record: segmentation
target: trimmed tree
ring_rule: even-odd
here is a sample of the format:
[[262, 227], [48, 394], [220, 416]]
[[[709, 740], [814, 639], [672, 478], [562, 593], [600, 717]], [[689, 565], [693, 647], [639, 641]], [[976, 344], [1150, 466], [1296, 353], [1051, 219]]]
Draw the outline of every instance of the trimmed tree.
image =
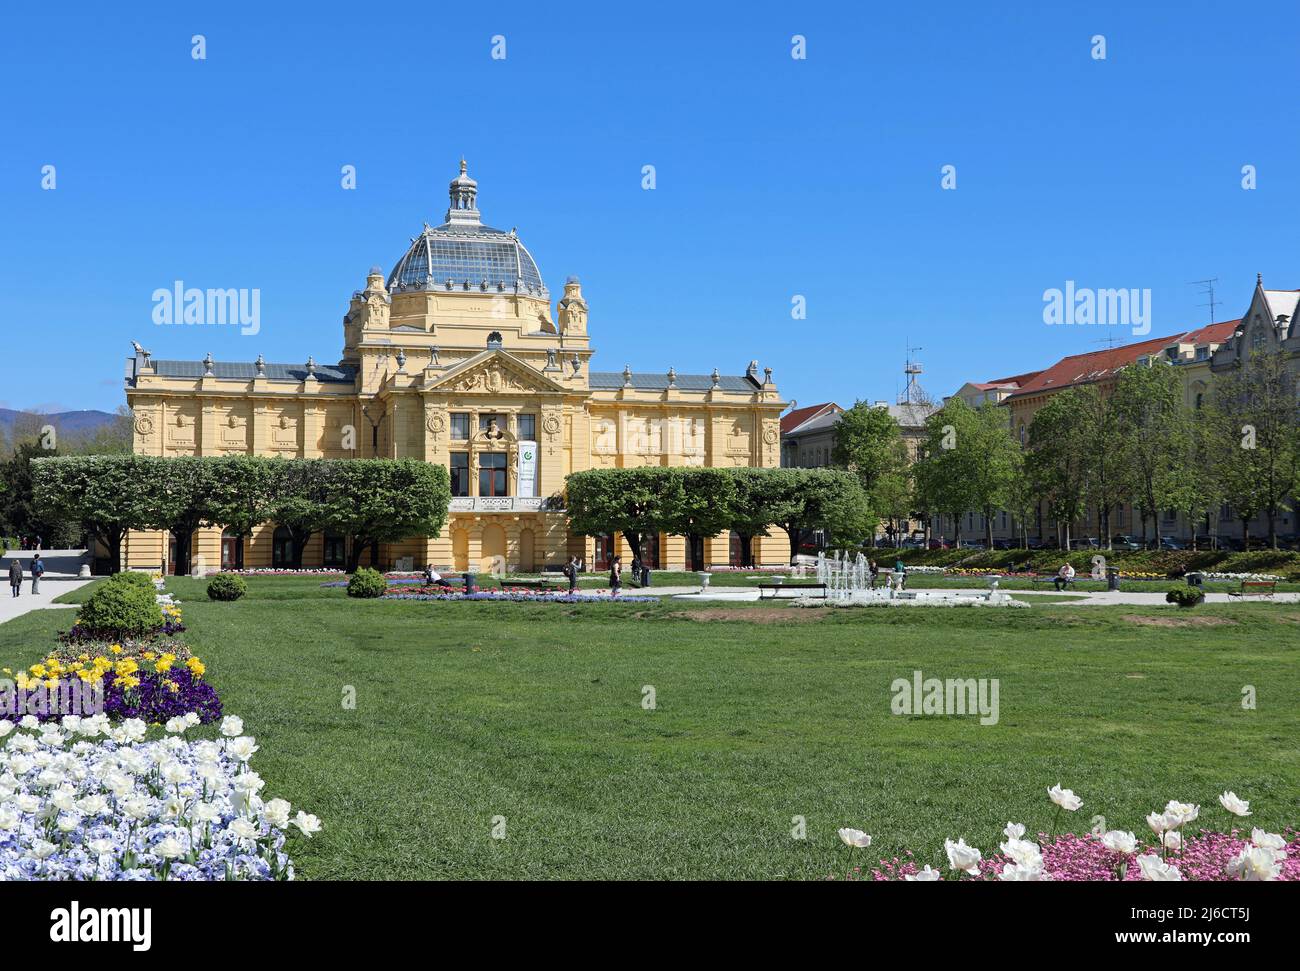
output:
[[[321, 467], [323, 500], [320, 525], [346, 535], [351, 541], [347, 566], [348, 573], [356, 572], [363, 549], [373, 544], [400, 541], [415, 536], [437, 537], [446, 523], [451, 496], [448, 472], [445, 467], [410, 458], [397, 459], [341, 459], [319, 460]], [[308, 497], [314, 491], [309, 482]]]
[[683, 470], [659, 467], [627, 469], [595, 469], [572, 473], [565, 479], [565, 501], [571, 528], [578, 533], [590, 536], [621, 533], [637, 560], [641, 559], [642, 544], [645, 537], [662, 532], [679, 532], [686, 518], [684, 510], [688, 508]]
[[150, 460], [134, 455], [103, 455], [38, 458], [31, 464], [34, 498], [48, 516], [76, 521], [109, 551], [112, 573], [120, 572], [122, 565], [122, 545], [129, 530], [145, 527], [150, 518], [150, 488], [155, 480], [143, 473], [142, 466]]

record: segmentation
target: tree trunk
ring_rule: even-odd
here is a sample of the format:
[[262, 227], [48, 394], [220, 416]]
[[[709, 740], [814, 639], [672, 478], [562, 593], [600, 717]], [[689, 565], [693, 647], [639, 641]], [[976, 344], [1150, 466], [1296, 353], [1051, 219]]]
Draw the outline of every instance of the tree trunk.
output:
[[790, 555], [789, 561], [792, 566], [795, 562], [798, 554], [799, 538], [801, 532], [800, 528], [783, 525], [782, 527], [788, 534]]
[[352, 537], [352, 539], [347, 558], [346, 573], [350, 574], [354, 574], [359, 567], [361, 557], [367, 546], [362, 537]]
[[174, 566], [174, 572], [176, 576], [190, 576], [190, 562], [192, 539], [192, 533], [182, 529], [174, 532], [176, 540], [176, 562]]
[[96, 533], [97, 538], [108, 548], [110, 556], [110, 573], [115, 574], [122, 571], [122, 546], [126, 530], [115, 530], [110, 533]]
[[987, 508], [985, 511], [986, 526], [985, 531], [986, 546], [990, 552], [993, 548], [993, 511]]
[[630, 532], [625, 530], [621, 533], [630, 547], [633, 563], [637, 563], [641, 562], [641, 551], [642, 535], [638, 532]]
[[752, 546], [753, 536], [754, 535], [737, 531], [737, 535], [741, 546], [741, 566], [744, 568], [750, 568], [754, 567]]

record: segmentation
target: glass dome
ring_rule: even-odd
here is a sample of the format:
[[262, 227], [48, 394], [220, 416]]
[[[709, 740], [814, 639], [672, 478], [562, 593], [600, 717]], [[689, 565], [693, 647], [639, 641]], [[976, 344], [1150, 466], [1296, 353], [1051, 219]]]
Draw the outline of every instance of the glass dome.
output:
[[435, 227], [426, 227], [394, 268], [387, 282], [388, 290], [393, 293], [413, 290], [470, 291], [502, 293], [521, 293], [547, 299], [548, 293], [534, 259], [515, 234], [480, 225], [459, 225], [448, 223]]
[[467, 163], [461, 159], [459, 175], [449, 185], [450, 205], [443, 224], [435, 227], [426, 226], [390, 274], [387, 285], [390, 292], [421, 291], [516, 293], [550, 299], [535, 262], [514, 231], [506, 232], [483, 225], [476, 205], [477, 183], [467, 175]]

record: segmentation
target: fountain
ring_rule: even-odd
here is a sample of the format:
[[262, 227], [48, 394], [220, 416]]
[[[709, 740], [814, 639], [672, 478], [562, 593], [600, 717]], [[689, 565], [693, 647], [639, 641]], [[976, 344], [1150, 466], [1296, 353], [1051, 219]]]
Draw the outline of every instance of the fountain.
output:
[[954, 606], [1023, 606], [998, 588], [999, 577], [989, 577], [988, 592], [925, 591], [903, 590], [898, 578], [891, 574], [886, 583], [872, 588], [867, 558], [861, 552], [851, 555], [847, 551], [834, 552], [829, 558], [824, 553], [818, 555], [816, 563], [817, 582], [826, 585], [826, 602], [842, 606], [858, 605], [863, 606], [943, 605]]

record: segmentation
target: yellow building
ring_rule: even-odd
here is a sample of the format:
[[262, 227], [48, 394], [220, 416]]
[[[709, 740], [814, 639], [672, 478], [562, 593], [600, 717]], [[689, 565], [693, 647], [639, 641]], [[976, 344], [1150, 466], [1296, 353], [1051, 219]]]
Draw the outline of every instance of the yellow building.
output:
[[[537, 264], [517, 234], [483, 226], [477, 206], [477, 186], [462, 160], [443, 225], [424, 227], [387, 277], [372, 267], [363, 290], [354, 293], [344, 319], [342, 356], [336, 365], [264, 363], [156, 360], [138, 345], [127, 366], [126, 397], [134, 413], [136, 453], [167, 456], [249, 454], [294, 457], [417, 457], [449, 467], [454, 493], [448, 524], [439, 537], [415, 538], [372, 551], [372, 561], [383, 567], [533, 570], [579, 556], [589, 568], [603, 569], [615, 546], [609, 538], [572, 535], [556, 498], [568, 473], [593, 468], [655, 466], [779, 466], [781, 400], [770, 373], [752, 360], [743, 374], [612, 371], [593, 371], [587, 307], [578, 279], [569, 276], [555, 310]], [[194, 537], [195, 568], [270, 567], [287, 562], [287, 538], [270, 522], [242, 542], [214, 527]], [[653, 538], [646, 558], [653, 567], [677, 569], [726, 564], [734, 558], [730, 536], [693, 543], [672, 535]], [[125, 550], [128, 566], [173, 568], [166, 534], [134, 532]], [[343, 564], [343, 538], [316, 535], [305, 549], [304, 567]], [[781, 563], [788, 549], [783, 541], [758, 539], [755, 562]]]

